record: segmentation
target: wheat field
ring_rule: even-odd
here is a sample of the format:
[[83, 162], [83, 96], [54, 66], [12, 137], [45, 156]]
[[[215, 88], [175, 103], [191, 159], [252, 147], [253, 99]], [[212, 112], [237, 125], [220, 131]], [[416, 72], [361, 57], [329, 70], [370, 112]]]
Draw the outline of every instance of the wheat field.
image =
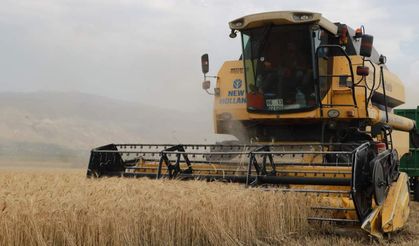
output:
[[183, 181], [116, 178], [86, 179], [84, 170], [64, 169], [0, 169], [0, 245], [308, 245], [357, 245], [374, 244], [419, 245], [419, 210], [416, 203], [412, 203], [412, 216], [406, 229], [383, 241], [378, 242], [370, 239], [358, 230], [344, 231], [332, 230], [327, 226], [308, 224], [306, 220], [309, 200], [306, 195], [298, 194], [268, 192], [257, 189], [245, 189], [242, 185], [196, 181]]

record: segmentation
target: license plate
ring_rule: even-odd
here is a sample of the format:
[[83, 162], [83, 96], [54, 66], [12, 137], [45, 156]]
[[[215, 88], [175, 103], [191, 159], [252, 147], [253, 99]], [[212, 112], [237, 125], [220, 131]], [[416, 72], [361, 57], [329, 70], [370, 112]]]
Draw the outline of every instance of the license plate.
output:
[[283, 109], [283, 99], [267, 99], [266, 102], [266, 106], [268, 110], [279, 110]]

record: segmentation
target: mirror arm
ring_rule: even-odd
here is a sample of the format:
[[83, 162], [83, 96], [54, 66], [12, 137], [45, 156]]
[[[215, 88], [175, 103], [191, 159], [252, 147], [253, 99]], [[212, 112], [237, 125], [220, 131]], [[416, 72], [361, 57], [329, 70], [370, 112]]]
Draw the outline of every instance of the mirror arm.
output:
[[215, 93], [212, 93], [207, 90], [209, 89], [204, 90], [208, 93], [207, 94], [211, 95], [215, 95]]
[[204, 79], [206, 80], [206, 78], [214, 78], [218, 79], [220, 77], [216, 76], [204, 75]]
[[[207, 81], [207, 78], [214, 78], [218, 79], [220, 77], [216, 76], [208, 75], [204, 74], [204, 81]], [[216, 95], [215, 91], [214, 93], [209, 92], [209, 89], [203, 89], [208, 93], [206, 94], [212, 95]], [[209, 80], [208, 81], [209, 83]]]

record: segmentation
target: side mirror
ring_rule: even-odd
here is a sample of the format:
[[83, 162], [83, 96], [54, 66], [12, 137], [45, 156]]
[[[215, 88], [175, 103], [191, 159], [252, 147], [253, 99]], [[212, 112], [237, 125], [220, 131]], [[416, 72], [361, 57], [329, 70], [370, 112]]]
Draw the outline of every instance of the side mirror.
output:
[[372, 53], [373, 43], [373, 36], [364, 34], [362, 37], [362, 39], [360, 49], [360, 55], [364, 57], [370, 57]]
[[204, 75], [208, 73], [209, 69], [209, 59], [208, 54], [203, 54], [201, 57], [201, 63], [202, 71]]

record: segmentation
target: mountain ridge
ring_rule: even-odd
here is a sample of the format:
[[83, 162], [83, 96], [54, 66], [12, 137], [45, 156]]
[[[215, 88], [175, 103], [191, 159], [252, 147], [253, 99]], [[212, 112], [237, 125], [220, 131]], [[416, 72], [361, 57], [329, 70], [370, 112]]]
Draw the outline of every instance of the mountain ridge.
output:
[[86, 159], [91, 148], [111, 143], [174, 143], [187, 142], [200, 143], [211, 141], [212, 129], [211, 115], [200, 113], [190, 113], [166, 109], [143, 104], [77, 92], [33, 92], [29, 93], [1, 92], [0, 99], [0, 159], [21, 159], [28, 160], [32, 158], [41, 159], [43, 155], [47, 159], [71, 160], [74, 156], [75, 160]]

